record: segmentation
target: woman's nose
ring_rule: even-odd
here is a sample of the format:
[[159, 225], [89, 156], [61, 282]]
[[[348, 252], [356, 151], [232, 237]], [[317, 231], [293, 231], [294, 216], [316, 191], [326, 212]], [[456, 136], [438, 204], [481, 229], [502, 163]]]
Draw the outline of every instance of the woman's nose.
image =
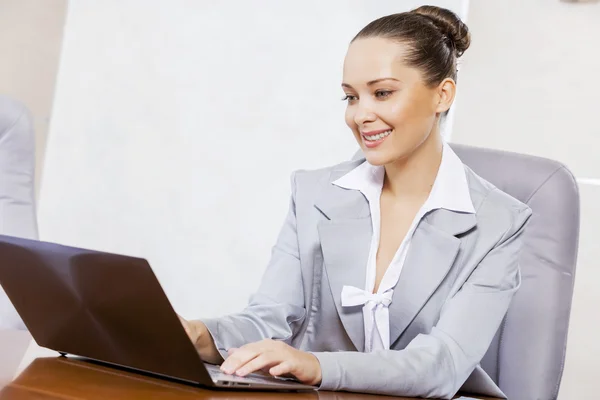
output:
[[372, 110], [367, 104], [358, 104], [356, 110], [354, 117], [354, 121], [358, 126], [362, 126], [367, 123], [375, 121], [377, 118], [376, 114]]

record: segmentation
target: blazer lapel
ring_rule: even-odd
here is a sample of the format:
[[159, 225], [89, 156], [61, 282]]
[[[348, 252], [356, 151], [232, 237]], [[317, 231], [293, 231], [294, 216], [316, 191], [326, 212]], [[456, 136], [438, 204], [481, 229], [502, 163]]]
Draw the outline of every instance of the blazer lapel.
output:
[[[341, 307], [341, 294], [344, 284], [361, 288], [365, 287], [366, 269], [370, 249], [372, 234], [372, 225], [369, 206], [368, 202], [360, 191], [344, 189], [333, 184], [329, 184], [315, 204], [316, 208], [320, 210], [327, 219], [318, 223], [318, 229], [323, 255], [326, 274], [337, 312], [350, 339], [358, 351], [364, 351], [364, 327], [362, 307]], [[352, 163], [347, 171], [338, 171], [332, 175], [331, 182], [360, 163]]]
[[[314, 205], [327, 219], [318, 223], [318, 231], [323, 254], [325, 269], [337, 312], [350, 339], [358, 351], [364, 351], [364, 324], [362, 307], [341, 307], [341, 294], [344, 284], [361, 288], [365, 288], [366, 269], [372, 240], [372, 224], [368, 202], [360, 191], [344, 189], [330, 183], [360, 164], [364, 158], [345, 164], [343, 168], [333, 171], [327, 186]], [[390, 316], [390, 346], [397, 340], [444, 279], [456, 259], [461, 241], [457, 236], [471, 230], [476, 224], [475, 214], [455, 212], [444, 209], [438, 209], [429, 213], [420, 223], [414, 234], [399, 280], [395, 288], [392, 303], [389, 308]]]
[[437, 209], [428, 214], [420, 223], [414, 233], [408, 253], [398, 282], [395, 288], [389, 311], [390, 319], [390, 346], [398, 339], [444, 279], [456, 259], [461, 240], [455, 236], [467, 232], [476, 225], [476, 218], [474, 214], [454, 212], [444, 209]]

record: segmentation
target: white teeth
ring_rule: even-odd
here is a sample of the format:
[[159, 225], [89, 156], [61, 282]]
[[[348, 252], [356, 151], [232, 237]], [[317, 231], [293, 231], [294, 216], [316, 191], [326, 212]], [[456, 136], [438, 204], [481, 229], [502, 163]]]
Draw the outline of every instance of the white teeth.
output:
[[367, 136], [363, 135], [364, 138], [368, 141], [376, 141], [381, 139], [389, 135], [392, 131], [393, 130], [390, 130], [374, 135]]

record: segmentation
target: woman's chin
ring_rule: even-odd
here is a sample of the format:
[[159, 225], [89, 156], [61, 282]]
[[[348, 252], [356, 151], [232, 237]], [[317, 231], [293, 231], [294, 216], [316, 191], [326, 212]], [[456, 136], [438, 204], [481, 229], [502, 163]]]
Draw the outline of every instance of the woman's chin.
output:
[[363, 150], [366, 159], [369, 164], [376, 166], [383, 166], [391, 162], [392, 158], [391, 155], [385, 152], [375, 151], [368, 149], [365, 150], [367, 151]]

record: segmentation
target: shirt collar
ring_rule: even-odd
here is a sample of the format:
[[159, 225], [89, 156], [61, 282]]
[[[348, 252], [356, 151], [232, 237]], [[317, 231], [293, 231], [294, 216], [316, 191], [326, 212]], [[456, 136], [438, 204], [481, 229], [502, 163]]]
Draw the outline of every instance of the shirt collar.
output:
[[[440, 166], [430, 194], [425, 204], [430, 210], [441, 208], [459, 212], [475, 213], [465, 172], [463, 163], [448, 144], [444, 142]], [[342, 188], [361, 191], [368, 199], [379, 198], [383, 184], [385, 170], [383, 166], [373, 166], [366, 161], [332, 183]]]

